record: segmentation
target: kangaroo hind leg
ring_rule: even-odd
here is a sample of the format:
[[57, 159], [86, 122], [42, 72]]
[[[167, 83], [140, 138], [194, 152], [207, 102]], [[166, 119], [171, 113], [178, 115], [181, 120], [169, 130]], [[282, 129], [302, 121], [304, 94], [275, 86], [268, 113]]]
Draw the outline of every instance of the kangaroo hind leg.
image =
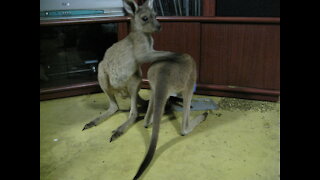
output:
[[153, 108], [154, 104], [153, 106], [154, 102], [154, 91], [151, 91], [151, 94], [148, 107], [147, 111], [144, 118], [144, 127], [146, 128], [150, 125], [152, 124], [153, 116], [152, 118], [153, 114], [153, 110], [154, 106]]
[[100, 73], [98, 77], [99, 84], [101, 88], [108, 98], [109, 100], [109, 106], [106, 112], [105, 112], [98, 117], [86, 124], [83, 129], [84, 130], [88, 129], [101, 123], [118, 111], [118, 105], [113, 91], [111, 89], [110, 91], [110, 86], [107, 75]]
[[135, 122], [138, 116], [137, 102], [138, 96], [138, 92], [140, 88], [141, 79], [139, 77], [135, 76], [134, 76], [127, 82], [129, 82], [127, 85], [128, 93], [129, 91], [131, 103], [129, 116], [128, 120], [121, 125], [115, 130], [111, 133], [113, 133], [110, 139], [110, 143], [111, 142], [119, 137], [126, 131], [129, 126]]
[[190, 82], [189, 81], [187, 89], [184, 90], [183, 95], [183, 118], [181, 128], [181, 135], [183, 136], [188, 134], [199, 124], [206, 119], [206, 118], [208, 114], [207, 112], [204, 113], [191, 120], [190, 119], [190, 107], [193, 94], [193, 87], [194, 83]]

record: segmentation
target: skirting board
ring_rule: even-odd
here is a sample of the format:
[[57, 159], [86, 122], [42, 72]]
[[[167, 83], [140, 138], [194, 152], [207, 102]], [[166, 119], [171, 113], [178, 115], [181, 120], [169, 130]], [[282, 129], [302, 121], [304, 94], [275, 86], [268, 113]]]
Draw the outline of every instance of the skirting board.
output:
[[[279, 101], [280, 94], [280, 90], [269, 90], [253, 88], [245, 87], [240, 87], [230, 86], [220, 85], [204, 84], [198, 83], [197, 85], [195, 94], [204, 95], [208, 95], [226, 97], [230, 97], [246, 99], [259, 100], [276, 102]], [[149, 85], [148, 80], [144, 79], [142, 84], [142, 88], [146, 88], [146, 89], [150, 88]]]
[[[274, 102], [279, 101], [280, 94], [280, 90], [269, 90], [253, 88], [243, 87], [239, 87], [220, 85], [204, 84], [198, 83], [195, 94], [203, 95], [207, 95], [227, 97], [232, 97], [246, 99], [270, 101]], [[73, 96], [87, 94], [102, 92], [97, 81], [93, 82], [79, 84], [47, 89], [40, 89], [40, 100], [46, 100], [60, 98]], [[142, 88], [146, 89], [150, 88], [148, 80], [144, 79], [142, 84]]]

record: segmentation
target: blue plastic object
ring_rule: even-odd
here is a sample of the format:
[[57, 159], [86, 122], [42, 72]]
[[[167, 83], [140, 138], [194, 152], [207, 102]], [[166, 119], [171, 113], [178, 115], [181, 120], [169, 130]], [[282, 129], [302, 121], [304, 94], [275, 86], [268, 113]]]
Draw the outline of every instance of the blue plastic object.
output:
[[[210, 110], [214, 110], [218, 109], [218, 106], [212, 99], [208, 98], [193, 98], [191, 102], [191, 106], [190, 110], [193, 111], [201, 111]], [[183, 111], [183, 107], [175, 104], [172, 105], [174, 111]]]

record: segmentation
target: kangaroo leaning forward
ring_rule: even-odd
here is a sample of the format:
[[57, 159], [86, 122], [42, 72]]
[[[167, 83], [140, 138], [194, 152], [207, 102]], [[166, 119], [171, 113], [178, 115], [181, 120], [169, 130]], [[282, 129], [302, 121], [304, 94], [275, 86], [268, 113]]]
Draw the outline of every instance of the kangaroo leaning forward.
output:
[[130, 96], [131, 100], [130, 112], [128, 120], [116, 129], [110, 139], [110, 142], [121, 136], [128, 127], [135, 122], [138, 115], [137, 104], [138, 103], [142, 105], [148, 103], [140, 97], [138, 93], [140, 89], [140, 85], [142, 80], [142, 75], [140, 65], [144, 63], [156, 61], [160, 57], [173, 55], [175, 53], [164, 51], [157, 51], [153, 49], [153, 39], [151, 35], [152, 33], [160, 31], [161, 27], [159, 22], [156, 19], [156, 14], [153, 9], [153, 0], [148, 0], [140, 7], [132, 0], [124, 0], [124, 7], [125, 9], [131, 17], [130, 23], [131, 25], [131, 32], [122, 40], [112, 45], [106, 52], [103, 59], [99, 64], [98, 69], [98, 81], [101, 88], [109, 99], [109, 106], [107, 111], [84, 126], [83, 130], [96, 126], [115, 113], [119, 110], [119, 108], [115, 98], [115, 93], [120, 93], [123, 97]]

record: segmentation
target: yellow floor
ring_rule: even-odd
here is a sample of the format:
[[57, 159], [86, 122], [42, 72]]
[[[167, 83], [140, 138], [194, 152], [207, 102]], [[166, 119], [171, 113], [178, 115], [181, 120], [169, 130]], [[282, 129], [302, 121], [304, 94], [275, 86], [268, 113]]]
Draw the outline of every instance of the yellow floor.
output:
[[[203, 122], [187, 136], [180, 136], [179, 132], [181, 119], [181, 112], [176, 113], [177, 120], [169, 120], [168, 116], [163, 116], [161, 125], [158, 144], [155, 156], [150, 166], [145, 172], [141, 179], [146, 180], [275, 180], [280, 179], [280, 103], [207, 96], [212, 98], [221, 108], [209, 114], [207, 120]], [[119, 112], [98, 126], [82, 132], [83, 126], [101, 112], [105, 111], [107, 107], [106, 97], [102, 92], [97, 94], [86, 95], [40, 102], [40, 180], [131, 180], [144, 157], [150, 138], [151, 128], [145, 129], [142, 121], [137, 122], [122, 136], [109, 144], [111, 132], [127, 119], [128, 112]], [[121, 109], [129, 109], [129, 101], [117, 98]], [[141, 90], [140, 94], [144, 99], [149, 99], [149, 90]], [[194, 117], [201, 112], [192, 112], [191, 117]], [[196, 95], [193, 97], [205, 97]]]

